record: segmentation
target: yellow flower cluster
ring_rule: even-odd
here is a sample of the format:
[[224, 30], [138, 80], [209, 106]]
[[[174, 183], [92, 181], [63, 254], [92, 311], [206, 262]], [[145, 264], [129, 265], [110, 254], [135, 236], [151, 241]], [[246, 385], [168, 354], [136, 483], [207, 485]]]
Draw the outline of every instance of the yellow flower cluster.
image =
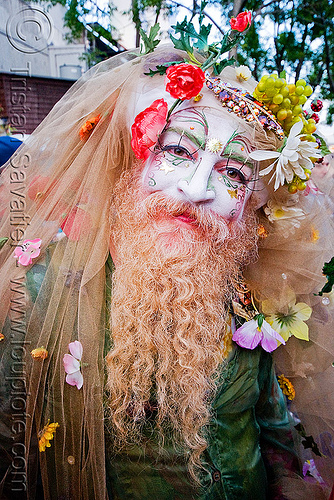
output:
[[44, 452], [46, 448], [47, 447], [51, 447], [50, 441], [52, 440], [54, 436], [53, 436], [56, 431], [57, 427], [59, 427], [59, 423], [52, 423], [48, 420], [47, 424], [44, 427], [38, 434], [39, 440], [38, 445], [39, 443], [39, 450], [40, 452]]
[[281, 388], [284, 395], [286, 395], [289, 400], [293, 400], [295, 397], [295, 390], [292, 384], [289, 379], [284, 376], [284, 374], [281, 374], [278, 378], [278, 382]]

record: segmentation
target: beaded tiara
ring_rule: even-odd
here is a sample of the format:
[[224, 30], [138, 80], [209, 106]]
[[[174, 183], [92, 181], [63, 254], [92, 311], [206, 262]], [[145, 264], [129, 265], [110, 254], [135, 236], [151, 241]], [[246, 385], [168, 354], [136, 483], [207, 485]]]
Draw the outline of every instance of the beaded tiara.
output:
[[284, 137], [284, 133], [282, 125], [277, 121], [274, 114], [262, 103], [256, 100], [253, 96], [246, 92], [239, 89], [235, 88], [224, 82], [219, 77], [211, 78], [206, 71], [206, 84], [208, 89], [212, 90], [217, 98], [221, 103], [229, 112], [233, 113], [249, 122], [255, 121], [264, 129], [273, 131], [277, 137], [282, 141]]

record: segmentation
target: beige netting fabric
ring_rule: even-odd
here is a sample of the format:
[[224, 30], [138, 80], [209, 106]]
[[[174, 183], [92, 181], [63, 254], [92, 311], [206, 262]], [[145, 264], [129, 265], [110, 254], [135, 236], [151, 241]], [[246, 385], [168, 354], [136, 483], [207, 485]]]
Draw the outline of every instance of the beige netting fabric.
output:
[[[11, 344], [11, 333], [19, 320], [26, 331], [25, 340], [26, 352], [24, 360], [27, 378], [26, 454], [33, 453], [32, 444], [36, 445], [36, 431], [40, 431], [50, 421], [60, 423], [50, 449], [40, 454], [43, 483], [46, 498], [106, 499], [105, 481], [103, 413], [105, 282], [105, 267], [109, 246], [109, 201], [115, 179], [133, 159], [125, 113], [131, 92], [126, 82], [131, 80], [137, 67], [128, 62], [118, 68], [116, 67], [134, 56], [121, 56], [93, 69], [71, 88], [2, 173], [1, 205], [3, 211], [0, 234], [10, 238], [1, 251], [1, 325], [10, 317], [3, 344]], [[34, 304], [29, 293], [24, 294], [26, 303], [21, 315], [12, 309], [15, 296], [13, 283], [23, 281], [26, 271], [28, 280], [31, 266], [23, 267], [13, 257], [14, 247], [22, 240], [42, 239], [40, 258], [34, 261], [35, 266], [47, 264], [45, 276], [35, 278], [30, 272], [30, 280], [39, 279], [42, 283]], [[68, 343], [77, 339], [83, 344], [84, 384], [81, 390], [66, 384], [63, 357], [68, 351]], [[81, 140], [79, 133], [86, 121], [100, 114], [102, 118], [88, 139]], [[32, 358], [29, 351], [42, 346], [48, 349], [48, 358], [44, 361]], [[28, 484], [33, 492], [36, 463], [28, 463]], [[26, 227], [14, 225], [20, 215], [29, 223]], [[61, 225], [69, 237], [57, 238], [58, 229]]]
[[[248, 283], [260, 305], [268, 298], [276, 307], [276, 311], [286, 315], [288, 298], [294, 291], [297, 303], [305, 303], [312, 307], [312, 315], [307, 322], [309, 329], [309, 341], [300, 340], [293, 335], [284, 346], [280, 346], [274, 353], [277, 374], [284, 374], [293, 384], [296, 395], [291, 404], [291, 410], [304, 427], [306, 435], [301, 439], [307, 448], [302, 443], [300, 451], [303, 463], [308, 460], [313, 460], [322, 479], [314, 492], [308, 489], [312, 485], [298, 484], [286, 484], [287, 499], [305, 498], [308, 490], [314, 499], [328, 499], [334, 479], [334, 397], [333, 392], [334, 362], [334, 314], [332, 294], [317, 295], [327, 280], [322, 274], [323, 263], [330, 261], [333, 255], [333, 204], [330, 196], [322, 191], [316, 195], [300, 196], [295, 200], [288, 199], [282, 192], [271, 193], [270, 197], [281, 204], [295, 202], [292, 206], [303, 210], [304, 214], [299, 220], [299, 227], [290, 226], [278, 221], [271, 223], [260, 213], [260, 220], [268, 230], [268, 237], [259, 242], [259, 260], [246, 270], [245, 276]], [[311, 435], [314, 440], [321, 455], [311, 452]], [[333, 180], [329, 174], [327, 181], [328, 191], [333, 189]]]
[[[81, 78], [59, 102], [26, 143], [18, 151], [1, 174], [0, 237], [9, 239], [0, 251], [1, 276], [0, 285], [1, 308], [0, 321], [5, 336], [0, 348], [10, 353], [13, 339], [20, 338], [27, 385], [25, 449], [28, 466], [28, 496], [33, 497], [36, 480], [36, 458], [39, 453], [45, 499], [107, 499], [105, 473], [103, 396], [106, 286], [105, 267], [110, 242], [109, 206], [114, 184], [122, 172], [132, 166], [135, 158], [130, 145], [129, 116], [135, 117], [136, 104], [149, 77], [145, 76], [149, 56], [140, 58], [130, 54], [122, 54], [96, 66]], [[296, 207], [302, 207], [305, 213], [299, 228], [293, 228], [289, 234], [262, 217], [270, 235], [260, 242], [259, 261], [246, 273], [250, 285], [259, 301], [280, 296], [285, 285], [292, 287], [299, 299], [312, 305], [314, 313], [310, 322], [311, 342], [292, 340], [277, 350], [281, 370], [296, 384], [296, 406], [298, 414], [314, 437], [326, 442], [327, 456], [334, 452], [334, 445], [328, 436], [334, 436], [332, 387], [334, 352], [330, 308], [312, 293], [319, 291], [325, 280], [321, 273], [322, 264], [333, 255], [332, 205], [327, 194], [294, 197]], [[63, 359], [69, 344], [78, 339], [83, 345], [82, 368], [84, 382], [81, 390], [66, 383]], [[21, 266], [13, 256], [14, 249], [20, 242], [37, 239], [42, 239], [40, 255], [27, 267]], [[49, 421], [60, 423], [50, 447], [44, 452], [38, 452], [36, 435]], [[27, 287], [21, 312], [15, 302], [18, 284], [27, 282]], [[80, 130], [89, 119], [99, 121], [90, 134], [80, 138]], [[30, 350], [44, 346], [49, 352], [45, 360], [31, 358]], [[156, 62], [167, 60], [171, 50], [159, 49], [153, 56]], [[322, 470], [323, 477], [330, 484], [331, 465]], [[284, 195], [268, 191], [271, 198]], [[269, 148], [269, 138], [264, 138], [265, 147]], [[162, 85], [164, 77], [154, 77]], [[35, 295], [28, 292], [28, 288], [36, 290]]]

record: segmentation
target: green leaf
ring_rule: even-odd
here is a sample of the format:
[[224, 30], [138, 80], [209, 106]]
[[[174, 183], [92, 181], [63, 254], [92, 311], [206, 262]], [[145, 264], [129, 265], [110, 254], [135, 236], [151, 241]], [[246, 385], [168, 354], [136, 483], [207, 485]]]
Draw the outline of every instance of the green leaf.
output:
[[153, 70], [150, 68], [148, 73], [144, 73], [145, 75], [153, 77], [155, 74], [163, 75], [165, 74], [168, 67], [174, 65], [180, 64], [183, 61], [174, 61], [172, 62], [166, 63], [163, 65], [158, 65], [156, 66], [156, 70]]
[[322, 271], [324, 275], [325, 275], [327, 279], [327, 283], [325, 284], [321, 290], [318, 295], [322, 296], [324, 292], [325, 293], [329, 293], [331, 292], [334, 285], [334, 257], [332, 257], [332, 259], [328, 262], [324, 264]]
[[311, 449], [314, 454], [321, 457], [323, 455], [320, 451], [317, 444], [314, 440], [313, 436], [307, 436], [306, 433], [304, 426], [300, 423], [295, 426], [295, 428], [300, 436], [305, 439], [302, 439], [302, 444], [305, 449]]
[[329, 154], [331, 154], [330, 150], [329, 150], [326, 142], [324, 138], [315, 133], [313, 133], [313, 137], [314, 135], [320, 142], [320, 150], [322, 155], [325, 156]]
[[[195, 29], [192, 23], [187, 21], [186, 17], [180, 24], [179, 22], [174, 26], [172, 26], [176, 34], [180, 34], [180, 38], [178, 39], [171, 35], [170, 36], [175, 48], [186, 51], [189, 54], [193, 55], [193, 48], [196, 48], [199, 52], [207, 54], [209, 48], [208, 41], [208, 37], [212, 27], [210, 24], [206, 26], [204, 25], [200, 25], [200, 30], [198, 33]], [[195, 44], [194, 42], [192, 46], [192, 40], [195, 40]]]
[[213, 69], [214, 69], [214, 73], [215, 75], [219, 75], [225, 67], [230, 66], [231, 66], [235, 63], [235, 59], [233, 58], [229, 59], [226, 59], [218, 63], [214, 64]]
[[0, 249], [2, 249], [2, 248], [8, 240], [10, 238], [6, 237], [2, 237], [4, 238], [0, 238]]
[[203, 25], [200, 27], [200, 31], [198, 36], [197, 41], [194, 45], [195, 48], [200, 52], [208, 53], [208, 37], [210, 33], [212, 26], [211, 24], [207, 25], [207, 26]]
[[265, 318], [265, 316], [261, 313], [260, 313], [256, 315], [255, 314], [254, 319], [257, 321], [259, 329], [261, 329], [263, 324], [263, 322]]
[[[175, 38], [174, 36], [170, 35], [171, 40], [173, 43], [175, 48], [178, 49], [185, 51], [189, 54], [193, 54], [193, 49], [191, 45], [190, 44], [190, 35], [188, 31], [188, 25], [187, 18], [185, 18], [181, 23], [177, 22], [176, 26], [172, 26], [176, 34], [180, 34], [180, 38]], [[191, 23], [189, 23], [193, 29], [195, 31]]]
[[284, 70], [280, 72], [279, 77], [282, 78], [286, 79], [286, 71]]
[[144, 55], [148, 54], [154, 51], [157, 46], [160, 42], [160, 40], [155, 38], [159, 35], [158, 34], [160, 29], [160, 27], [159, 23], [156, 23], [155, 25], [150, 28], [150, 31], [148, 37], [147, 35], [142, 28], [139, 29], [140, 33], [144, 46], [141, 43], [141, 54]]

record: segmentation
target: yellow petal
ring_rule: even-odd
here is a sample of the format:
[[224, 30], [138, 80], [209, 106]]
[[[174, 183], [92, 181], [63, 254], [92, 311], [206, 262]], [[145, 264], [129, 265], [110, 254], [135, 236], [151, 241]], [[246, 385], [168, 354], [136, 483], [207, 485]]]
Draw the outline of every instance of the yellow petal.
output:
[[300, 320], [304, 321], [309, 319], [312, 313], [312, 308], [305, 303], [297, 303], [293, 308], [293, 309], [296, 314], [296, 318], [297, 318]]
[[288, 327], [284, 325], [282, 325], [275, 319], [273, 319], [270, 323], [273, 329], [282, 336], [282, 338], [286, 341], [289, 339], [290, 335], [290, 331]]
[[308, 325], [302, 321], [300, 320], [296, 320], [293, 325], [291, 329], [291, 334], [295, 336], [295, 337], [299, 339], [308, 341], [309, 339], [308, 329]]

